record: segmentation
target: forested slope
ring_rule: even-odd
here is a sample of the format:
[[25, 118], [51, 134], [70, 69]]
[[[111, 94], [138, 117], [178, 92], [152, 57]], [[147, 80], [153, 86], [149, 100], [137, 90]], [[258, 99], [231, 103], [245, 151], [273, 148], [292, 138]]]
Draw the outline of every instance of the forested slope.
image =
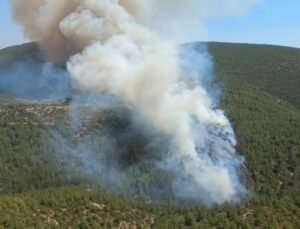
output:
[[[200, 204], [179, 207], [173, 199], [151, 204], [147, 201], [139, 201], [109, 195], [101, 186], [92, 187], [93, 179], [86, 183], [86, 175], [75, 169], [80, 161], [80, 157], [72, 161], [67, 157], [57, 157], [47, 139], [51, 138], [53, 130], [60, 130], [68, 120], [67, 103], [63, 102], [52, 104], [33, 103], [26, 100], [4, 95], [0, 96], [0, 193], [0, 223], [6, 228], [43, 227], [65, 227], [69, 225], [80, 228], [109, 228], [113, 227], [128, 228], [186, 228], [300, 228], [300, 86], [300, 50], [286, 47], [241, 44], [209, 43], [209, 49], [214, 59], [215, 79], [222, 89], [220, 105], [228, 115], [232, 122], [238, 138], [238, 151], [245, 156], [245, 168], [247, 179], [247, 186], [250, 191], [249, 197], [240, 204], [227, 204], [210, 208]], [[0, 66], [6, 66], [17, 58], [22, 60], [31, 57], [42, 59], [40, 52], [35, 43], [25, 45], [0, 51]], [[107, 118], [102, 114], [96, 120], [89, 120], [85, 131], [98, 136], [104, 128], [112, 128], [114, 132], [127, 126], [117, 118]], [[136, 179], [131, 173], [133, 186], [140, 188], [140, 197], [147, 196], [147, 184], [151, 183], [163, 184], [164, 180], [163, 174], [151, 174], [149, 169], [143, 179]], [[121, 154], [112, 155], [117, 158], [128, 150], [135, 152], [125, 163], [131, 163], [140, 157], [142, 141], [137, 141], [136, 147], [124, 146]], [[67, 130], [62, 135], [70, 135]], [[97, 137], [93, 137], [93, 141], [98, 142]], [[58, 188], [69, 185], [69, 188]], [[72, 152], [72, 148], [66, 150]]]
[[223, 93], [221, 97], [221, 105], [228, 114], [233, 123], [236, 132], [239, 138], [239, 143], [238, 147], [247, 159], [247, 165], [250, 177], [249, 181], [254, 185], [256, 192], [280, 195], [285, 192], [290, 192], [298, 191], [300, 186], [300, 83], [300, 49], [276, 46], [241, 44], [211, 43], [209, 49], [214, 57], [215, 71], [216, 77], [223, 86]]

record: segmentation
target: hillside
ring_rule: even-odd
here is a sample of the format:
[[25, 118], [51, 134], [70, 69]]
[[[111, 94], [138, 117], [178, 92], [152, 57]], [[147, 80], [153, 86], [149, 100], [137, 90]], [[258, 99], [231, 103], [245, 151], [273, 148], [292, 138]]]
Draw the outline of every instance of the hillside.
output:
[[[209, 43], [209, 49], [214, 59], [216, 81], [222, 87], [221, 106], [227, 113], [233, 124], [239, 140], [237, 150], [246, 156], [247, 186], [251, 191], [250, 196], [239, 205], [231, 204], [209, 208], [200, 204], [183, 206], [178, 206], [173, 199], [151, 203], [146, 200], [149, 196], [148, 183], [159, 187], [167, 181], [166, 174], [153, 172], [151, 158], [160, 156], [156, 154], [148, 154], [149, 163], [128, 173], [131, 187], [136, 187], [134, 194], [128, 193], [131, 198], [107, 194], [111, 192], [97, 184], [102, 170], [94, 169], [87, 171], [81, 170], [82, 157], [71, 144], [57, 145], [64, 153], [58, 157], [52, 143], [58, 141], [52, 133], [60, 133], [59, 138], [64, 137], [80, 142], [86, 140], [80, 136], [88, 135], [93, 143], [93, 149], [100, 149], [103, 130], [108, 130], [118, 134], [117, 142], [122, 146], [112, 155], [107, 155], [106, 161], [115, 161], [118, 166], [126, 167], [143, 157], [143, 145], [147, 140], [146, 136], [136, 134], [127, 146], [122, 133], [128, 129], [128, 120], [120, 115], [129, 112], [122, 109], [116, 113], [108, 109], [91, 117], [84, 117], [84, 107], [74, 107], [80, 109], [85, 121], [84, 128], [75, 131], [65, 128], [69, 120], [68, 101], [44, 102], [18, 98], [10, 95], [0, 95], [0, 223], [5, 228], [44, 227], [58, 227], [65, 228], [67, 224], [80, 228], [109, 228], [113, 227], [126, 228], [290, 228], [300, 227], [300, 71], [300, 49], [274, 46], [220, 43]], [[35, 43], [0, 50], [0, 67], [4, 68], [16, 61], [32, 59], [41, 61], [43, 56]], [[135, 175], [137, 171], [143, 171], [143, 180]], [[129, 188], [121, 184], [113, 184], [124, 189]], [[142, 200], [131, 200], [137, 196]]]
[[226, 88], [233, 87], [242, 87], [253, 88], [257, 90], [263, 91], [281, 100], [284, 100], [299, 109], [300, 109], [300, 81], [299, 77], [300, 71], [300, 50], [296, 48], [285, 47], [281, 46], [263, 45], [240, 44], [220, 43], [210, 43], [209, 48], [214, 58], [216, 69], [217, 67], [216, 73], [220, 79], [225, 81], [227, 83]]
[[40, 61], [44, 59], [43, 57], [44, 55], [36, 43], [32, 42], [30, 43], [24, 44], [16, 46], [5, 48], [1, 50], [0, 51], [0, 68], [3, 68], [15, 62], [22, 60], [22, 61], [30, 59], [31, 60], [35, 60]]
[[229, 116], [232, 121], [239, 139], [239, 148], [242, 153], [246, 155], [249, 174], [256, 190], [264, 193], [275, 194], [281, 193], [290, 190], [299, 190], [300, 172], [300, 86], [300, 50], [293, 48], [273, 46], [257, 45], [212, 43], [209, 48], [214, 58], [216, 77], [224, 87], [221, 104]]

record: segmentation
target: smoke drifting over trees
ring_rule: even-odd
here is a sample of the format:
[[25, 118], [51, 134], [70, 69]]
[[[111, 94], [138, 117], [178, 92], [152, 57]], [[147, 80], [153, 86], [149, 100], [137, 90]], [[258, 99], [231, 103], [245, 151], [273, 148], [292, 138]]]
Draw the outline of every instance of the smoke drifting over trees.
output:
[[178, 196], [195, 198], [209, 204], [238, 200], [247, 192], [239, 180], [238, 171], [243, 159], [237, 155], [234, 147], [236, 142], [233, 130], [230, 123], [222, 110], [216, 108], [217, 103], [209, 92], [209, 79], [212, 67], [209, 56], [203, 48], [201, 52], [193, 51], [195, 47], [184, 47], [179, 51], [176, 43], [195, 39], [199, 34], [195, 28], [200, 27], [201, 20], [213, 16], [231, 14], [240, 14], [255, 1], [228, 0], [222, 2], [204, 0], [200, 1], [158, 0], [147, 1], [129, 0], [112, 1], [108, 0], [47, 0], [33, 1], [11, 0], [13, 15], [16, 21], [23, 25], [25, 34], [30, 38], [39, 42], [46, 48], [49, 58], [57, 63], [66, 63], [66, 68], [73, 87], [85, 94], [109, 94], [119, 99], [136, 111], [145, 123], [163, 135], [170, 138], [163, 157], [157, 164], [159, 168], [169, 172], [175, 177], [172, 186]]

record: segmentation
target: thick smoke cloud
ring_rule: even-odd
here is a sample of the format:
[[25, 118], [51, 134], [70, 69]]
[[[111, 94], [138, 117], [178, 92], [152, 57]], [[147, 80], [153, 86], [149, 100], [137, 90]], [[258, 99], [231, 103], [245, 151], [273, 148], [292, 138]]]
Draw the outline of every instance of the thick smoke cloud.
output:
[[[237, 156], [234, 147], [236, 143], [233, 130], [227, 118], [222, 110], [216, 109], [216, 104], [207, 87], [209, 71], [187, 64], [188, 61], [180, 61], [180, 57], [186, 60], [191, 60], [189, 51], [182, 50], [178, 51], [176, 42], [191, 40], [196, 33], [190, 34], [200, 23], [203, 19], [218, 15], [239, 14], [252, 4], [254, 0], [243, 1], [239, 0], [210, 1], [206, 0], [199, 1], [159, 0], [140, 1], [136, 0], [36, 0], [29, 1], [17, 0], [11, 0], [14, 18], [24, 26], [24, 31], [29, 38], [40, 41], [48, 51], [49, 57], [56, 62], [67, 61], [67, 67], [73, 86], [85, 93], [109, 94], [117, 97], [133, 108], [148, 122], [156, 129], [165, 135], [171, 137], [171, 146], [169, 151], [165, 153], [165, 157], [157, 166], [172, 173], [176, 179], [173, 186], [179, 196], [187, 196], [202, 200], [209, 204], [238, 200], [245, 191], [238, 178], [238, 169], [242, 162], [241, 158]], [[210, 71], [209, 58], [204, 58], [203, 64], [198, 62], [196, 66], [204, 64]], [[198, 60], [203, 59], [203, 53]]]
[[[178, 42], [185, 42], [199, 39], [201, 34], [201, 22], [208, 18], [230, 15], [240, 16], [251, 6], [260, 0], [188, 0], [184, 1], [180, 0], [150, 0], [146, 1], [138, 0], [114, 0], [109, 3], [119, 5], [133, 17], [136, 22], [160, 33], [160, 34]], [[35, 41], [39, 41], [43, 46], [47, 48], [49, 57], [57, 62], [62, 62], [67, 60], [70, 55], [82, 50], [84, 47], [84, 42], [75, 42], [66, 38], [63, 33], [59, 28], [61, 21], [68, 15], [78, 9], [82, 8], [82, 3], [85, 0], [28, 0], [24, 1], [18, 0], [10, 0], [12, 12], [12, 17], [23, 26], [25, 35], [29, 38]], [[95, 30], [100, 28], [96, 25], [91, 25]], [[106, 4], [104, 0], [97, 4]], [[94, 4], [88, 0], [89, 4]]]

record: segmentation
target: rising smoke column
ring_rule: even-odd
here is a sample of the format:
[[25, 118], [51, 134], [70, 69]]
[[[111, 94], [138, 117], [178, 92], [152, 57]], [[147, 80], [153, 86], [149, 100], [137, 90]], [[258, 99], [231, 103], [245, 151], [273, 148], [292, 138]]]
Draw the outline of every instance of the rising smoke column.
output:
[[[182, 69], [176, 42], [185, 38], [175, 29], [174, 16], [182, 15], [178, 21], [178, 29], [193, 28], [197, 25], [195, 21], [220, 13], [219, 1], [206, 1], [152, 0], [148, 1], [126, 0], [35, 0], [28, 1], [18, 0], [11, 0], [14, 18], [24, 26], [25, 33], [29, 38], [39, 41], [48, 51], [49, 57], [58, 63], [67, 60], [66, 65], [74, 86], [81, 91], [89, 93], [106, 93], [116, 96], [134, 108], [155, 128], [172, 138], [172, 145], [170, 152], [166, 152], [165, 160], [158, 165], [174, 174], [176, 179], [173, 185], [179, 196], [197, 198], [210, 204], [238, 200], [245, 190], [239, 181], [237, 171], [242, 161], [236, 154], [234, 147], [236, 143], [232, 127], [222, 110], [215, 109], [215, 104], [202, 81], [198, 79], [197, 74]], [[254, 1], [224, 0], [222, 13], [234, 12], [238, 13]], [[208, 14], [201, 6], [205, 9], [211, 9], [212, 15]]]

